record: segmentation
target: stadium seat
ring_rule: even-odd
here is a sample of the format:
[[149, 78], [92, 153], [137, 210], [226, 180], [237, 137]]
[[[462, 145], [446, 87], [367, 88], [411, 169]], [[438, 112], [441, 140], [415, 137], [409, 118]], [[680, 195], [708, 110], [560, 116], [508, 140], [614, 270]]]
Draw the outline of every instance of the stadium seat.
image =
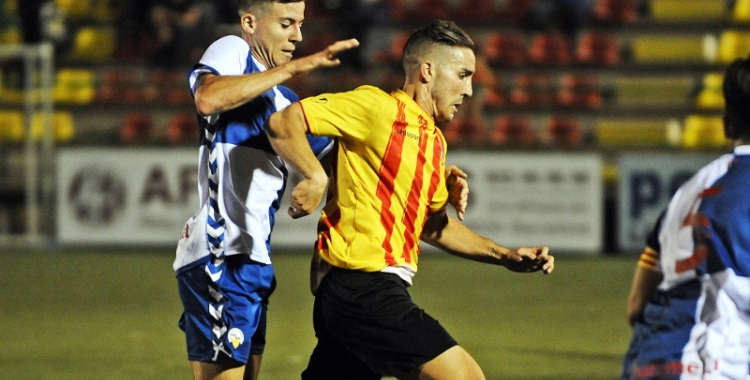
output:
[[133, 112], [128, 114], [118, 131], [118, 138], [121, 143], [128, 144], [141, 144], [149, 142], [151, 140], [153, 127], [150, 115], [139, 112]]
[[528, 50], [528, 58], [529, 62], [537, 64], [568, 64], [571, 60], [571, 45], [569, 40], [564, 34], [550, 33], [535, 33], [532, 37]]
[[580, 75], [570, 74], [562, 77], [560, 81], [561, 82], [557, 92], [555, 102], [559, 105], [567, 107], [586, 108], [598, 108], [602, 103], [602, 97], [600, 87], [601, 86], [599, 78], [594, 75]]
[[575, 62], [586, 65], [611, 66], [617, 64], [620, 59], [620, 50], [619, 43], [615, 35], [605, 34], [592, 32], [588, 32], [581, 35], [575, 49]]
[[495, 7], [495, 2], [492, 0], [463, 0], [455, 6], [452, 13], [456, 22], [464, 23], [479, 24], [485, 23], [496, 20], [497, 14]]
[[597, 21], [608, 24], [615, 23], [629, 23], [635, 21], [638, 17], [638, 12], [636, 0], [597, 0], [594, 9], [594, 19]]
[[71, 19], [78, 20], [84, 19], [88, 17], [92, 14], [93, 10], [93, 5], [92, 3], [96, 0], [55, 0], [56, 5], [65, 15], [67, 17]]
[[627, 148], [642, 147], [647, 148], [652, 147], [667, 146], [668, 142], [667, 138], [666, 121], [661, 119], [629, 118], [603, 118], [595, 121], [594, 130], [594, 138], [597, 145], [602, 147], [615, 148]]
[[528, 117], [513, 117], [504, 115], [497, 118], [494, 123], [491, 131], [489, 135], [489, 141], [494, 146], [519, 147], [530, 147], [538, 144], [539, 138], [532, 122]]
[[407, 18], [411, 21], [421, 21], [444, 20], [451, 19], [451, 13], [449, 7], [448, 0], [413, 0], [415, 5], [410, 10]]
[[510, 90], [508, 99], [510, 104], [521, 107], [535, 107], [550, 104], [555, 97], [553, 81], [550, 76], [541, 74], [521, 74], [515, 77], [515, 86]]
[[750, 32], [735, 30], [726, 30], [722, 32], [719, 40], [718, 53], [718, 63], [727, 64], [737, 58], [746, 58], [750, 52]]
[[731, 17], [733, 21], [743, 23], [750, 22], [750, 0], [735, 0], [734, 6], [732, 10]]
[[176, 114], [171, 117], [169, 124], [165, 132], [164, 137], [165, 142], [171, 145], [181, 145], [188, 144], [197, 145], [199, 141], [199, 127], [196, 117], [183, 114]]
[[612, 81], [613, 86], [617, 103], [621, 106], [638, 106], [651, 107], [683, 105], [687, 106], [696, 85], [694, 75], [665, 75], [640, 75], [636, 76], [628, 75], [623, 75], [615, 77]]
[[0, 110], [0, 141], [5, 142], [19, 142], [23, 140], [25, 134], [24, 115], [19, 111], [14, 111]]
[[489, 64], [497, 65], [518, 65], [526, 62], [526, 45], [525, 38], [522, 34], [514, 32], [497, 32], [489, 35], [482, 44], [482, 53]]
[[82, 69], [72, 69], [68, 68], [59, 70], [56, 75], [55, 87], [53, 89], [53, 98], [55, 102], [67, 104], [85, 105], [90, 103], [94, 100], [96, 93], [96, 75], [92, 70]]
[[[58, 143], [66, 143], [71, 141], [75, 135], [75, 128], [73, 116], [71, 112], [55, 111], [52, 115], [51, 125], [53, 136], [53, 140]], [[45, 122], [45, 116], [41, 113], [35, 113], [32, 118], [32, 135], [35, 140], [41, 140], [44, 138]]]
[[376, 65], [391, 65], [400, 64], [403, 52], [403, 49], [411, 33], [403, 30], [390, 30], [387, 37], [390, 43], [382, 45], [382, 48], [380, 48], [373, 53], [373, 60]]
[[685, 148], [696, 149], [709, 149], [724, 148], [728, 146], [728, 142], [724, 135], [723, 126], [723, 121], [721, 116], [690, 115], [685, 118], [681, 138], [681, 146]]
[[696, 35], [686, 35], [673, 34], [669, 35], [643, 35], [634, 37], [630, 42], [630, 47], [632, 51], [634, 62], [648, 64], [693, 64], [705, 62], [704, 49], [704, 37]]
[[719, 110], [723, 110], [725, 105], [722, 88], [724, 75], [720, 72], [705, 73], [701, 86], [701, 89], [695, 100], [696, 106], [700, 109]]
[[67, 59], [73, 62], [90, 63], [102, 63], [109, 59], [114, 51], [116, 43], [115, 31], [111, 28], [107, 27], [82, 27], [76, 33], [70, 51], [68, 52]]
[[722, 21], [725, 17], [726, 9], [723, 1], [709, 0], [649, 0], [651, 18], [657, 21]]
[[584, 137], [584, 132], [579, 120], [574, 117], [570, 117], [552, 116], [548, 121], [542, 134], [543, 140], [547, 143], [555, 146], [570, 147], [576, 147], [582, 144]]
[[474, 146], [483, 144], [486, 138], [486, 134], [483, 120], [478, 117], [472, 117], [464, 118], [457, 116], [451, 122], [444, 126], [443, 131], [445, 138], [449, 144], [464, 145], [472, 145]]

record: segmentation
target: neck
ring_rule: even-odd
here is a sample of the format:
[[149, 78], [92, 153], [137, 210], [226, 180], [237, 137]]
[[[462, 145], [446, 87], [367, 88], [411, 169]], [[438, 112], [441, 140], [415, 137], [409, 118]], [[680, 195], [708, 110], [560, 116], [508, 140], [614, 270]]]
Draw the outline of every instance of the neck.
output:
[[422, 83], [406, 82], [401, 89], [420, 106], [423, 110], [434, 118], [435, 118], [435, 112], [434, 105], [429, 89], [427, 85]]

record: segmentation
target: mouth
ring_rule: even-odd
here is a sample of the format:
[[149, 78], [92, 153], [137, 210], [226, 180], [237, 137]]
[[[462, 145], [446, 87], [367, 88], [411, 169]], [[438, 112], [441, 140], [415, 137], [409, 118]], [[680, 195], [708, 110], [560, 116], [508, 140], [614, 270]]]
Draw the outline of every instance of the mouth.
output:
[[282, 54], [283, 54], [291, 59], [293, 57], [294, 49], [289, 50], [287, 49], [283, 49], [281, 50]]

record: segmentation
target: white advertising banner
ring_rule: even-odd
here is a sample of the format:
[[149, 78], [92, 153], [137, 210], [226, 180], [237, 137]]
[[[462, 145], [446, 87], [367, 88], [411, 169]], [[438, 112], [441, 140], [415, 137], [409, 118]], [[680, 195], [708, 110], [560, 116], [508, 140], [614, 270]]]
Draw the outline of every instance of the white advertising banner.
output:
[[185, 222], [198, 209], [197, 180], [197, 162], [198, 154], [196, 149], [121, 149], [65, 148], [58, 152], [58, 203], [57, 221], [58, 241], [62, 244], [79, 244], [83, 243], [148, 245], [153, 244], [176, 244]]
[[[176, 245], [185, 221], [198, 209], [197, 184], [197, 150], [191, 148], [177, 149], [112, 149], [66, 148], [60, 150], [58, 156], [58, 240], [61, 244]], [[602, 207], [601, 158], [596, 154], [559, 153], [522, 153], [454, 152], [449, 155], [449, 164], [457, 165], [468, 172], [471, 194], [465, 223], [479, 233], [509, 247], [543, 245], [559, 250], [586, 253], [600, 252], [602, 248]], [[275, 248], [310, 248], [315, 240], [318, 213], [294, 221], [287, 214], [290, 190], [299, 177], [293, 172], [276, 219], [272, 243]]]
[[671, 198], [680, 186], [702, 167], [717, 158], [720, 154], [680, 153], [644, 153], [623, 153], [618, 160], [618, 214], [617, 243], [619, 251], [634, 253], [640, 253], [645, 246], [647, 237], [653, 228], [661, 212], [668, 204]]
[[509, 247], [548, 245], [552, 251], [589, 254], [602, 252], [603, 246], [603, 190], [601, 178], [602, 160], [598, 154], [558, 153], [487, 153], [449, 152], [448, 162], [461, 168], [469, 174], [470, 194], [469, 206], [465, 218], [465, 224], [475, 231]]

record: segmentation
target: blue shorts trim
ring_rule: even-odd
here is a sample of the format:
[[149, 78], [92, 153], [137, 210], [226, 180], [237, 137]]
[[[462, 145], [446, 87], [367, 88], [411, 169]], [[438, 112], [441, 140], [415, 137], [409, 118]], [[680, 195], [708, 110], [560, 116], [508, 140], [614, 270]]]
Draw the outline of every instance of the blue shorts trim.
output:
[[[241, 363], [246, 363], [251, 355], [263, 353], [266, 339], [266, 325], [268, 301], [276, 286], [274, 270], [272, 265], [258, 263], [250, 260], [248, 255], [228, 255], [220, 281], [212, 282], [206, 271], [206, 262], [177, 274], [178, 291], [185, 311], [179, 321], [179, 327], [185, 332], [188, 357], [190, 361], [215, 362], [221, 354]], [[216, 294], [209, 294], [209, 284], [218, 285], [218, 291], [221, 295], [222, 305], [218, 310], [212, 302]]]

